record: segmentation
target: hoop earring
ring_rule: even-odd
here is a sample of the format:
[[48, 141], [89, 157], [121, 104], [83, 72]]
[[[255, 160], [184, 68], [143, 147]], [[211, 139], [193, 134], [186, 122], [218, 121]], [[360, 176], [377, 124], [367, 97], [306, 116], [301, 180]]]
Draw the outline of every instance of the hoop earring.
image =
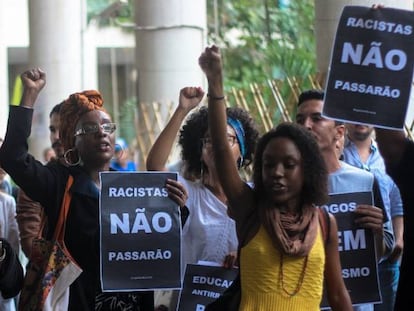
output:
[[123, 158], [122, 157], [124, 153], [124, 148], [119, 144], [115, 144], [114, 147], [114, 155], [115, 153], [116, 148], [117, 150], [116, 146], [119, 146], [120, 152], [121, 152], [120, 155], [115, 157], [117, 159]]
[[65, 152], [63, 158], [64, 156], [64, 159], [65, 163], [69, 166], [76, 166], [80, 164], [81, 163], [81, 159], [79, 155], [78, 156], [78, 161], [76, 163], [72, 163], [70, 160], [69, 154], [76, 151], [74, 150], [76, 149], [71, 148], [69, 149]]

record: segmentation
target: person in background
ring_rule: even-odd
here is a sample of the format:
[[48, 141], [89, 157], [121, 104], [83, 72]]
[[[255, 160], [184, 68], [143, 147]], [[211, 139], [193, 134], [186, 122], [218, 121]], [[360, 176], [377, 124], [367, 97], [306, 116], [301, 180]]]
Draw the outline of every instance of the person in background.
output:
[[[11, 183], [6, 172], [0, 167], [0, 191], [1, 191], [10, 195], [12, 195], [13, 191], [13, 188]], [[1, 143], [0, 145], [1, 147]]]
[[414, 257], [414, 229], [413, 225], [414, 219], [414, 211], [412, 207], [414, 204], [414, 193], [412, 183], [414, 172], [414, 142], [407, 137], [403, 131], [376, 128], [376, 140], [381, 154], [384, 160], [387, 172], [393, 179], [397, 185], [400, 191], [404, 208], [404, 235], [403, 233], [404, 247], [400, 267], [400, 273], [394, 308], [395, 311], [407, 311], [412, 310], [414, 303], [414, 297], [411, 291], [412, 285], [412, 276]]
[[[0, 271], [3, 271], [1, 275], [7, 275], [7, 279], [10, 275], [9, 274], [15, 275], [17, 271], [12, 271], [8, 272], [4, 270], [8, 267], [15, 270], [17, 263], [13, 263], [15, 260], [15, 255], [18, 255], [20, 251], [20, 246], [18, 226], [15, 218], [16, 214], [16, 205], [14, 197], [6, 193], [0, 192], [0, 241], [4, 242], [3, 255], [6, 256], [8, 251], [10, 251], [10, 256], [1, 260], [2, 257], [0, 255], [0, 265], [7, 259], [11, 262], [6, 263], [5, 267], [1, 266]], [[16, 310], [15, 297], [19, 292], [15, 289], [19, 286], [10, 286], [8, 289], [7, 286], [5, 292], [2, 291], [2, 297], [0, 297], [0, 310], [12, 311]], [[13, 284], [16, 281], [12, 281]]]
[[[2, 298], [8, 300], [12, 298], [17, 296], [21, 289], [23, 284], [24, 273], [23, 268], [19, 260], [18, 255], [16, 251], [13, 246], [9, 243], [7, 239], [0, 238], [0, 290]], [[2, 306], [0, 310], [11, 310], [11, 308], [7, 309]], [[0, 202], [2, 195], [0, 192]]]
[[[15, 201], [17, 199], [18, 187], [15, 186], [11, 181], [9, 176], [5, 170], [0, 166], [0, 192], [3, 192], [8, 194], [14, 197]], [[0, 136], [0, 148], [4, 140]]]
[[[22, 189], [19, 188], [16, 205], [16, 217], [19, 228], [22, 249], [26, 257], [30, 259], [33, 239], [37, 237], [39, 232], [44, 213], [43, 207], [38, 202], [34, 201], [26, 195]], [[59, 103], [53, 107], [49, 115], [49, 138], [52, 150], [54, 151], [55, 156], [47, 163], [51, 163], [54, 161], [59, 161], [62, 165], [66, 165], [63, 157], [64, 152], [60, 136], [60, 110], [63, 103]]]
[[[341, 142], [338, 143], [343, 137], [345, 133], [345, 127], [343, 123], [328, 119], [322, 116], [324, 92], [320, 90], [313, 89], [302, 92], [299, 97], [296, 115], [296, 122], [305, 128], [315, 137], [326, 163], [329, 172], [328, 183], [329, 194], [361, 192], [371, 192], [373, 196], [374, 205], [358, 205], [354, 212], [357, 216], [354, 222], [361, 228], [371, 229], [375, 237], [378, 260], [388, 257], [394, 247], [394, 235], [392, 229], [391, 221], [388, 219], [377, 180], [373, 174], [350, 165], [340, 160], [338, 150], [341, 146]], [[363, 311], [372, 311], [374, 306], [369, 303], [354, 306], [354, 310]]]
[[56, 157], [56, 155], [52, 147], [46, 147], [43, 152], [44, 163], [48, 163], [49, 162]]
[[137, 169], [135, 162], [130, 159], [129, 148], [126, 142], [123, 138], [116, 138], [114, 158], [111, 161], [111, 168], [118, 171], [136, 171]]
[[[104, 293], [101, 289], [99, 269], [99, 198], [100, 182], [99, 173], [110, 170], [110, 161], [114, 155], [115, 135], [116, 126], [103, 106], [103, 99], [98, 91], [90, 90], [71, 94], [64, 102], [60, 111], [60, 136], [65, 153], [64, 158], [67, 163], [63, 166], [58, 160], [45, 166], [29, 154], [27, 140], [30, 133], [33, 111], [38, 96], [46, 83], [46, 74], [41, 70], [36, 68], [24, 72], [21, 76], [23, 87], [23, 95], [19, 106], [10, 106], [8, 125], [4, 142], [0, 150], [0, 161], [4, 168], [29, 197], [39, 202], [44, 208], [48, 224], [46, 238], [51, 239], [56, 225], [66, 185], [69, 175], [73, 176], [74, 181], [70, 190], [72, 195], [65, 231], [65, 244], [73, 258], [83, 271], [77, 279], [70, 285], [69, 310], [154, 310], [153, 291], [139, 292]], [[177, 183], [175, 188], [167, 181], [174, 192], [169, 191], [169, 197], [179, 204], [185, 204], [179, 195], [184, 188]]]
[[343, 157], [343, 152], [345, 140], [344, 135], [343, 137], [337, 140], [336, 143], [336, 152], [339, 160], [343, 161], [344, 155]]
[[208, 109], [209, 131], [214, 162], [219, 172], [218, 177], [228, 200], [229, 215], [235, 220], [238, 237], [247, 236], [240, 251], [241, 302], [239, 310], [281, 310], [312, 311], [319, 310], [322, 294], [324, 278], [327, 283], [329, 303], [334, 310], [352, 310], [351, 302], [342, 277], [339, 257], [336, 219], [330, 214], [329, 242], [325, 244], [320, 227], [318, 205], [326, 203], [328, 199], [327, 184], [327, 169], [317, 144], [309, 132], [292, 123], [283, 123], [263, 135], [259, 140], [254, 157], [253, 178], [253, 187], [249, 186], [240, 176], [238, 171], [232, 160], [232, 149], [228, 142], [227, 114], [224, 95], [221, 56], [217, 46], [206, 48], [199, 58], [199, 63], [208, 80]]
[[[376, 140], [381, 154], [384, 160], [387, 172], [393, 179], [399, 188], [404, 208], [404, 234], [403, 232], [404, 247], [400, 267], [400, 274], [394, 308], [395, 311], [411, 311], [414, 304], [414, 297], [411, 292], [412, 284], [412, 276], [414, 257], [414, 228], [412, 224], [414, 220], [414, 211], [412, 207], [414, 204], [414, 192], [412, 188], [412, 178], [414, 175], [414, 142], [408, 138], [403, 130], [393, 130], [380, 128], [376, 128]], [[385, 6], [381, 4], [374, 4], [371, 8], [379, 10]]]
[[386, 173], [384, 161], [378, 149], [377, 143], [374, 139], [374, 128], [367, 125], [346, 123], [347, 134], [343, 151], [344, 161], [356, 167], [372, 172], [378, 180], [383, 200], [388, 216], [392, 221], [392, 225], [395, 238], [395, 244], [394, 248], [389, 256], [380, 261], [379, 266], [380, 285], [381, 289], [382, 303], [374, 306], [374, 311], [388, 311], [394, 309], [395, 298], [398, 285], [400, 262], [400, 258], [403, 251], [403, 208], [400, 193], [398, 188], [390, 176]]
[[[146, 164], [147, 170], [168, 171], [166, 164], [177, 135], [179, 133], [178, 143], [181, 147], [181, 157], [178, 180], [185, 185], [187, 195], [186, 208], [182, 210], [182, 215], [188, 215], [183, 226], [182, 234], [183, 248], [182, 270], [184, 274], [186, 264], [196, 264], [200, 261], [207, 261], [228, 267], [234, 265], [238, 245], [234, 220], [228, 217], [228, 200], [219, 181], [220, 172], [217, 168], [212, 156], [211, 142], [208, 124], [208, 110], [205, 106], [193, 111], [200, 103], [204, 95], [204, 91], [198, 87], [186, 87], [180, 90], [179, 103], [171, 118], [156, 140], [149, 152]], [[230, 159], [237, 170], [248, 167], [252, 159], [258, 134], [255, 123], [249, 114], [241, 108], [228, 108], [227, 128], [228, 132], [227, 144], [231, 146], [232, 152]]]
[[6, 193], [12, 196], [16, 201], [19, 189], [11, 180], [9, 176], [5, 170], [0, 166], [0, 192]]

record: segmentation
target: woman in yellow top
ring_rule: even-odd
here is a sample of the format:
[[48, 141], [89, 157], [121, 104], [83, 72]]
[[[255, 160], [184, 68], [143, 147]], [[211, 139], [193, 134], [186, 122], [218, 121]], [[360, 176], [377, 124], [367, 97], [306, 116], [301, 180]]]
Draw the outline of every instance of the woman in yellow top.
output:
[[319, 310], [325, 279], [329, 306], [334, 310], [352, 310], [351, 301], [342, 277], [338, 248], [337, 224], [334, 217], [330, 214], [329, 241], [325, 246], [316, 206], [327, 202], [327, 171], [318, 146], [309, 132], [291, 123], [282, 124], [263, 135], [259, 141], [255, 155], [253, 177], [254, 187], [252, 188], [241, 179], [232, 157], [232, 148], [227, 141], [227, 136], [231, 130], [226, 121], [226, 107], [223, 92], [223, 77], [220, 51], [215, 45], [204, 50], [199, 59], [199, 63], [208, 80], [208, 94], [209, 126], [212, 144], [212, 150], [223, 189], [229, 201], [229, 215], [235, 220], [238, 237], [245, 236], [240, 255], [241, 299], [239, 310], [306, 311], [314, 311]]

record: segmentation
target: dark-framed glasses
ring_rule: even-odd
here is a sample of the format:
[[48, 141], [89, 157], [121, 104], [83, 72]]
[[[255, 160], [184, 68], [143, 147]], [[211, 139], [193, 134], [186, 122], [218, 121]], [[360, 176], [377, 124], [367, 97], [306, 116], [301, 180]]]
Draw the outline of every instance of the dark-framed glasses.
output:
[[[233, 147], [237, 142], [237, 137], [233, 135], [227, 135], [227, 140], [230, 146]], [[211, 138], [212, 137], [205, 137], [201, 139], [203, 146], [211, 146], [212, 141]]]
[[116, 124], [114, 123], [107, 123], [101, 124], [91, 123], [87, 123], [89, 124], [84, 124], [81, 128], [76, 131], [74, 135], [75, 137], [81, 135], [91, 134], [96, 133], [101, 129], [103, 133], [108, 134], [112, 134], [116, 129]]

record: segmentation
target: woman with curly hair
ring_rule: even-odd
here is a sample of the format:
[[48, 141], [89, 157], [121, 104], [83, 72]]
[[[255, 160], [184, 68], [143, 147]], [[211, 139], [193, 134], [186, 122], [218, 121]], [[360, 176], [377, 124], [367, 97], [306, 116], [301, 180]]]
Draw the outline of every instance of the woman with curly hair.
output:
[[[351, 301], [342, 277], [339, 257], [337, 224], [333, 215], [325, 215], [328, 225], [318, 222], [321, 218], [318, 206], [328, 202], [328, 173], [324, 159], [315, 140], [308, 131], [293, 123], [284, 123], [269, 131], [259, 139], [254, 158], [253, 176], [254, 188], [248, 187], [240, 177], [231, 160], [232, 151], [227, 143], [227, 121], [226, 104], [224, 100], [221, 55], [217, 46], [206, 47], [199, 59], [199, 63], [207, 78], [209, 89], [208, 109], [213, 158], [220, 173], [218, 177], [229, 203], [230, 214], [236, 222], [237, 234], [242, 242], [240, 246], [240, 265], [241, 297], [239, 310], [274, 310], [319, 311], [322, 298], [324, 279], [326, 283], [328, 300], [333, 310], [352, 310]], [[324, 227], [330, 230], [325, 230], [327, 238], [323, 236]]]
[[[187, 87], [180, 90], [179, 103], [169, 122], [160, 134], [149, 153], [146, 165], [148, 170], [167, 171], [166, 164], [178, 132], [179, 132], [179, 143], [181, 147], [182, 175], [178, 179], [185, 185], [186, 209], [181, 210], [183, 214], [188, 214], [182, 231], [183, 239], [183, 273], [186, 264], [196, 264], [200, 260], [213, 262], [228, 267], [233, 266], [238, 246], [234, 221], [228, 217], [227, 198], [219, 182], [219, 174], [212, 156], [211, 141], [208, 126], [208, 109], [204, 106], [188, 114], [198, 106], [204, 95], [204, 91], [198, 87]], [[251, 116], [244, 109], [233, 107], [228, 109], [227, 128], [227, 143], [232, 150], [231, 161], [236, 169], [246, 168], [252, 161], [258, 132]], [[187, 116], [187, 120], [180, 130], [182, 123]]]
[[[68, 310], [154, 310], [153, 291], [145, 292], [106, 293], [101, 292], [100, 276], [99, 213], [99, 198], [100, 180], [99, 173], [110, 170], [110, 162], [114, 154], [115, 134], [116, 126], [103, 106], [103, 99], [98, 91], [90, 90], [72, 94], [63, 102], [60, 112], [60, 131], [62, 144], [65, 151], [64, 156], [67, 166], [57, 161], [44, 165], [29, 154], [27, 142], [30, 132], [34, 105], [40, 92], [46, 84], [46, 75], [41, 69], [32, 69], [23, 73], [21, 77], [24, 88], [20, 106], [10, 106], [8, 125], [5, 141], [0, 150], [0, 160], [5, 169], [28, 196], [37, 201], [44, 207], [47, 223], [46, 239], [51, 239], [57, 223], [68, 177], [73, 176], [73, 184], [70, 189], [72, 196], [66, 222], [64, 241], [71, 255], [83, 271], [70, 286]], [[171, 188], [177, 193], [183, 190], [175, 183]], [[183, 205], [180, 199], [171, 194], [171, 198]], [[24, 310], [26, 306], [20, 306]]]

